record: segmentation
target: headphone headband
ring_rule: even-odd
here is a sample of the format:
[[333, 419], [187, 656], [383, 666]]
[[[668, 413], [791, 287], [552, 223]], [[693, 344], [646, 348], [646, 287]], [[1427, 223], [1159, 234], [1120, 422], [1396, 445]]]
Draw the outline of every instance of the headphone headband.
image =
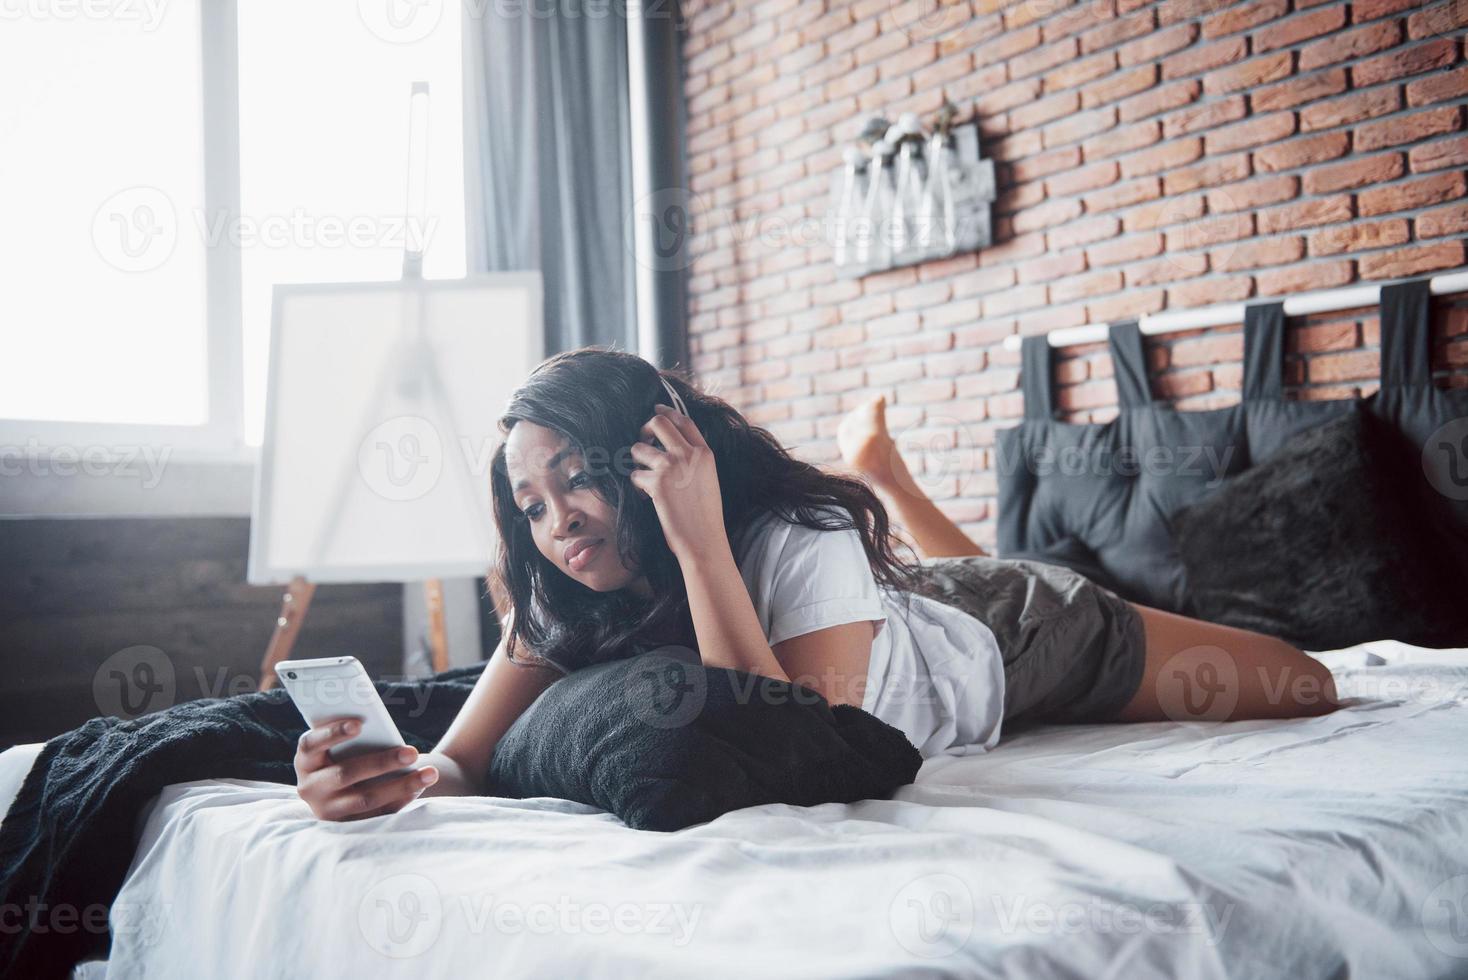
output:
[[659, 379], [668, 393], [676, 410], [686, 416], [690, 415], [683, 400], [670, 383], [659, 373]]

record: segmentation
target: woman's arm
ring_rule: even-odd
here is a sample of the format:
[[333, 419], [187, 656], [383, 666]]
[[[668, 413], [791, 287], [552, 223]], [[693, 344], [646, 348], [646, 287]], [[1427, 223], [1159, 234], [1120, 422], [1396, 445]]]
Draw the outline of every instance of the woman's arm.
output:
[[701, 658], [704, 666], [736, 669], [780, 680], [789, 680], [765, 636], [725, 534], [705, 550], [680, 561]]
[[519, 717], [549, 685], [564, 675], [552, 668], [510, 662], [506, 648], [513, 621], [512, 614], [506, 619], [500, 642], [462, 708], [433, 751], [421, 757], [421, 761], [439, 768], [440, 780], [423, 791], [423, 796], [480, 795], [487, 789], [484, 780], [497, 743]]

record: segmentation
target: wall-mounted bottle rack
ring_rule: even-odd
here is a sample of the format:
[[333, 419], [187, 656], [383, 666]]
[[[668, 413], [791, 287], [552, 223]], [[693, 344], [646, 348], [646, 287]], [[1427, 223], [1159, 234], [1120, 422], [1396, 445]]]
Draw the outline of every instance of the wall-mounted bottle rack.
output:
[[872, 119], [863, 131], [862, 145], [847, 147], [842, 167], [832, 176], [829, 215], [830, 242], [838, 277], [851, 278], [980, 249], [992, 244], [992, 204], [997, 194], [994, 163], [981, 157], [977, 122], [952, 126], [953, 106], [945, 106], [931, 134], [925, 134], [915, 114], [905, 114], [890, 127], [883, 119]]

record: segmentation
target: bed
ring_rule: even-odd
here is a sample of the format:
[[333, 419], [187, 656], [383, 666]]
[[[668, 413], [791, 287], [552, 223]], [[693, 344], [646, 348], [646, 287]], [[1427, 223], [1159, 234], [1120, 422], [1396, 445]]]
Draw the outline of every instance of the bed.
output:
[[[1431, 651], [1385, 642], [1317, 655], [1333, 669], [1348, 707], [1330, 716], [1302, 720], [1039, 728], [1007, 738], [989, 755], [927, 759], [916, 781], [888, 799], [813, 807], [758, 806], [671, 834], [638, 832], [584, 805], [549, 799], [448, 798], [420, 800], [394, 815], [341, 825], [315, 821], [290, 787], [237, 779], [172, 784], [143, 813], [134, 860], [113, 911], [111, 959], [77, 971], [95, 977], [481, 975], [703, 976], [1450, 977], [1468, 971], [1468, 650]], [[7, 806], [37, 747], [19, 746], [0, 755], [0, 791]]]

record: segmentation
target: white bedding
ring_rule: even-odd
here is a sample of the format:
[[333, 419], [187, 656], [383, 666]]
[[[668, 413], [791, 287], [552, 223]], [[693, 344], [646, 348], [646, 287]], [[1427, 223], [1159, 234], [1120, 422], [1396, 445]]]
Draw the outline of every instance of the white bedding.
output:
[[671, 835], [634, 831], [585, 806], [555, 800], [427, 799], [391, 816], [344, 824], [316, 822], [290, 786], [217, 779], [168, 787], [153, 808], [116, 909], [109, 977], [382, 976], [866, 977], [884, 975], [1179, 977], [1464, 976], [1468, 962], [1468, 651], [1427, 652], [1387, 643], [1324, 656], [1353, 705], [1328, 717], [1292, 721], [1056, 727], [1007, 738], [990, 755], [935, 758], [892, 800], [814, 807], [758, 806]]

